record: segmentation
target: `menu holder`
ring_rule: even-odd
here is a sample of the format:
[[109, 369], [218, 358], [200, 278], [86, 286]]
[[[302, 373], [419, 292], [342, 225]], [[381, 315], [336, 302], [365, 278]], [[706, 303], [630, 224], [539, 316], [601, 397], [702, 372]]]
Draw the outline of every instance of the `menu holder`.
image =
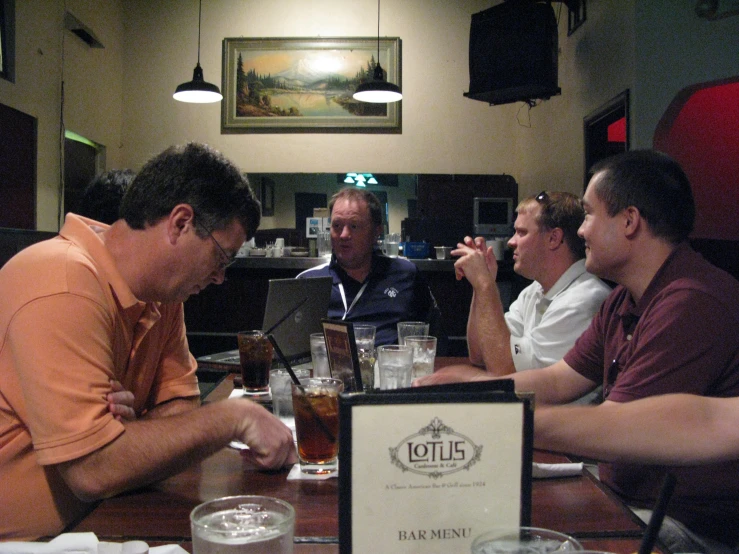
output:
[[481, 383], [421, 387], [368, 394], [341, 394], [340, 401], [339, 541], [341, 554], [425, 552], [430, 553], [469, 552], [473, 539], [492, 527], [530, 526], [533, 438], [533, 396], [513, 392], [510, 380]]
[[[364, 390], [353, 328], [353, 323], [344, 321], [329, 319], [321, 319], [327, 350], [327, 354], [331, 376], [344, 380], [346, 392], [358, 392]], [[353, 376], [346, 380], [345, 376]]]

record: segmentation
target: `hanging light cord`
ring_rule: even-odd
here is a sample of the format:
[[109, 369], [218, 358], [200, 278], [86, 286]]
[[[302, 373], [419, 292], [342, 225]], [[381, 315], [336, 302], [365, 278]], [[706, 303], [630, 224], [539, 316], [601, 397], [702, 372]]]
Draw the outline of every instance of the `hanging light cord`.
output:
[[198, 55], [197, 64], [200, 65], [199, 63], [200, 59], [200, 50], [201, 30], [201, 26], [202, 4], [202, 0], [200, 0], [199, 3], [199, 15], [198, 36]]
[[380, 0], [378, 0], [378, 12], [377, 23], [378, 27], [377, 34], [377, 55], [378, 53], [377, 62], [379, 65], [380, 49]]

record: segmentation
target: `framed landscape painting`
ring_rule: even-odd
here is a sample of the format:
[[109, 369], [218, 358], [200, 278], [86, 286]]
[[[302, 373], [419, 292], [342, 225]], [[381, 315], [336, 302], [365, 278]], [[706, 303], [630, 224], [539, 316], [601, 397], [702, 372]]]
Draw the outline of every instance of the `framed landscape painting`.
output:
[[[273, 133], [320, 132], [343, 133], [401, 133], [401, 102], [375, 104], [354, 100], [352, 94], [360, 83], [372, 79], [378, 56], [378, 38], [225, 38], [223, 42], [222, 105], [221, 133]], [[388, 81], [401, 86], [401, 46], [399, 37], [379, 39], [379, 62]]]

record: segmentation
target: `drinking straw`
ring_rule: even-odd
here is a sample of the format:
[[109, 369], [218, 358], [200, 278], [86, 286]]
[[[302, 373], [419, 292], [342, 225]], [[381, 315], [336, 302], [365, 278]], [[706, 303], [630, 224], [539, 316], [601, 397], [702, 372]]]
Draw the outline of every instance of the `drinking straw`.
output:
[[[297, 387], [299, 389], [304, 392], [304, 390], [300, 383], [300, 382], [289, 363], [281, 351], [273, 335], [269, 334], [268, 337], [274, 348], [280, 360], [284, 365], [293, 382]], [[303, 396], [299, 396], [301, 400], [311, 413], [316, 422], [326, 436], [331, 442], [335, 441], [335, 438], [332, 432], [328, 429], [323, 421], [313, 408], [309, 400]]]
[[272, 345], [280, 360], [284, 365], [294, 384], [300, 387], [300, 382], [294, 371], [282, 352], [272, 334], [267, 334], [268, 338]]
[[263, 334], [268, 335], [281, 324], [298, 309], [308, 300], [308, 297], [304, 297], [298, 304], [291, 309], [275, 323], [268, 329]]
[[658, 536], [666, 512], [667, 506], [674, 490], [676, 482], [676, 479], [673, 474], [667, 473], [664, 479], [654, 508], [646, 529], [639, 549], [638, 554], [650, 554]]

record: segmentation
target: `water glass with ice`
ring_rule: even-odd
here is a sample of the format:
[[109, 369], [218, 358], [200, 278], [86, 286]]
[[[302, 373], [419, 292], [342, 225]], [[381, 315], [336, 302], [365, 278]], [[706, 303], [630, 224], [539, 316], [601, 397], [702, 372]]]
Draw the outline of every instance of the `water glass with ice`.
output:
[[413, 349], [413, 359], [412, 380], [433, 373], [437, 344], [437, 338], [429, 335], [421, 336], [409, 336], [405, 338], [405, 344]]
[[411, 347], [407, 345], [384, 345], [377, 348], [377, 352], [380, 381], [380, 388], [383, 390], [388, 390], [411, 387], [411, 378], [413, 358], [413, 351]]
[[385, 237], [384, 242], [384, 246], [383, 250], [386, 255], [392, 257], [397, 257], [399, 254], [400, 234], [396, 233], [388, 233]]
[[405, 337], [410, 336], [420, 336], [429, 335], [429, 324], [422, 321], [403, 321], [397, 323], [398, 344], [401, 345], [405, 344]]
[[295, 511], [290, 504], [279, 499], [262, 496], [232, 496], [212, 500], [199, 505], [190, 514], [193, 554], [251, 554], [264, 553], [291, 554], [293, 550]]
[[530, 527], [515, 527], [509, 528], [493, 529], [477, 537], [473, 542], [471, 548], [472, 554], [546, 554], [554, 552], [571, 552], [584, 550], [582, 546], [576, 539], [565, 534], [546, 529]]
[[323, 333], [314, 333], [310, 335], [310, 344], [313, 373], [313, 377], [331, 377], [325, 339]]
[[[271, 370], [269, 383], [272, 401], [272, 410], [274, 415], [282, 419], [290, 419], [294, 417], [292, 401], [292, 379], [286, 369]], [[310, 372], [307, 368], [293, 369], [297, 378], [301, 381], [310, 377]]]
[[374, 388], [374, 368], [376, 359], [375, 342], [376, 326], [367, 324], [354, 324], [353, 327], [355, 340], [364, 389], [370, 389]]

